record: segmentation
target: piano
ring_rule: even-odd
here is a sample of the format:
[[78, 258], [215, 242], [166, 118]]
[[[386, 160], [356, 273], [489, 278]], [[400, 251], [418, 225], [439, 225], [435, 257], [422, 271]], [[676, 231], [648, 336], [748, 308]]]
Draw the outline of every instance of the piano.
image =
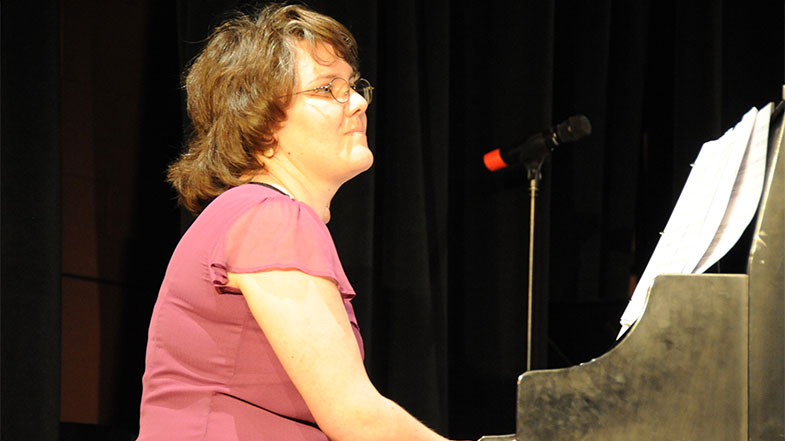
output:
[[773, 111], [769, 135], [766, 178], [751, 246], [746, 274], [659, 275], [650, 288], [644, 313], [616, 346], [598, 358], [583, 364], [561, 369], [528, 371], [519, 377], [515, 434], [481, 437], [480, 441], [631, 441], [762, 441], [785, 440], [785, 162], [783, 144], [783, 101]]

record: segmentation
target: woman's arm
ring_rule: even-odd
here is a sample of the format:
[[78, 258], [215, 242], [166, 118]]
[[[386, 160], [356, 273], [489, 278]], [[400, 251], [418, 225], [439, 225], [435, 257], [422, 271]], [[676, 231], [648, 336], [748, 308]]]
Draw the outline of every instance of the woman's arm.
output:
[[254, 316], [287, 373], [302, 396], [319, 426], [332, 441], [370, 440], [445, 441], [393, 402], [380, 394], [369, 380], [342, 299], [334, 282], [324, 278], [312, 276], [296, 270], [276, 270], [249, 274], [229, 273], [229, 284], [241, 289]]

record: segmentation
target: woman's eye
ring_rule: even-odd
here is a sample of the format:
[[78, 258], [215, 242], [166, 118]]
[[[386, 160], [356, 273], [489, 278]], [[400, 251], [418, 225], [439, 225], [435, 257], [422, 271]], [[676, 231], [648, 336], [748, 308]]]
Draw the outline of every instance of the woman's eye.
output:
[[321, 87], [320, 87], [317, 89], [318, 93], [322, 94], [323, 95], [330, 95], [331, 93], [331, 85], [326, 85]]

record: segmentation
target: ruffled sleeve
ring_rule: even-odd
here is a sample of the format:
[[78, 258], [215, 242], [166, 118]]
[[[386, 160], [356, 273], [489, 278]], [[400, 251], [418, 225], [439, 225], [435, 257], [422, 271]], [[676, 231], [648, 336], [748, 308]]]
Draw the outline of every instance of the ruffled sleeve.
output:
[[356, 295], [343, 270], [331, 236], [325, 224], [309, 206], [284, 196], [266, 198], [250, 208], [229, 225], [221, 241], [216, 244], [210, 263], [210, 276], [214, 285], [220, 294], [240, 294], [239, 290], [226, 286], [228, 281], [227, 272], [238, 273], [250, 273], [276, 269], [295, 269], [314, 276], [324, 277], [334, 281], [344, 299], [350, 299]]

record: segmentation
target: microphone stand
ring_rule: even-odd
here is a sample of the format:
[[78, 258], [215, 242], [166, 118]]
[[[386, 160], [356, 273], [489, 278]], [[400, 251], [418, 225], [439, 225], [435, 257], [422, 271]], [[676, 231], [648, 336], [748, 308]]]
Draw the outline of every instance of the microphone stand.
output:
[[534, 258], [534, 242], [536, 197], [539, 189], [539, 185], [541, 178], [541, 168], [547, 155], [547, 153], [540, 157], [525, 162], [529, 184], [530, 206], [529, 233], [528, 276], [528, 284], [527, 291], [528, 303], [527, 310], [526, 371], [531, 371], [533, 315], [533, 280], [534, 274], [533, 270]]
[[519, 163], [525, 164], [530, 187], [530, 211], [528, 281], [527, 341], [526, 371], [531, 371], [533, 299], [533, 281], [535, 210], [535, 203], [541, 176], [541, 168], [545, 160], [555, 147], [565, 142], [574, 142], [591, 133], [591, 125], [587, 117], [583, 115], [575, 115], [551, 129], [541, 133], [533, 135], [523, 142], [504, 150], [499, 149], [486, 153], [484, 160], [486, 167], [493, 172], [510, 164]]

